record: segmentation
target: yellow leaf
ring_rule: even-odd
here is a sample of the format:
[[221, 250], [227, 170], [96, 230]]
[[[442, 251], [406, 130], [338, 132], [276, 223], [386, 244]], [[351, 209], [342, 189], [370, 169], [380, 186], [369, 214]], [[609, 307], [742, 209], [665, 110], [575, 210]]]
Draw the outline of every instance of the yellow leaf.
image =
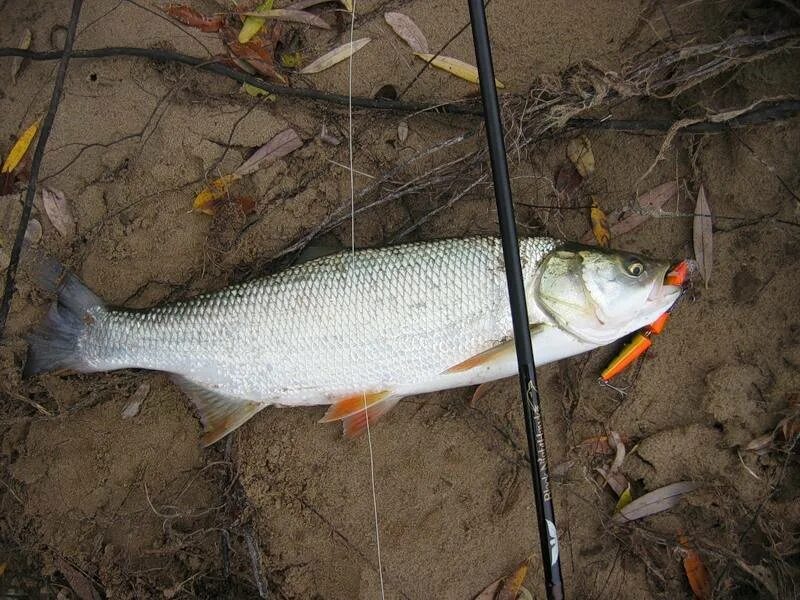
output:
[[[266, 18], [262, 17], [248, 16], [244, 19], [243, 25], [238, 35], [238, 41], [243, 44], [248, 42], [259, 32], [265, 23]], [[274, 0], [267, 0], [259, 5], [256, 10], [259, 11], [271, 10], [273, 6]]]
[[301, 63], [303, 57], [301, 51], [296, 52], [283, 54], [281, 57], [281, 63], [283, 67], [290, 68], [297, 68]]
[[615, 514], [618, 513], [629, 504], [631, 503], [633, 499], [632, 496], [630, 484], [629, 484], [620, 496], [614, 511]]
[[346, 59], [370, 42], [370, 38], [364, 38], [346, 43], [334, 49], [317, 59], [300, 71], [300, 73], [307, 74], [316, 73], [325, 70]]
[[353, 10], [353, 5], [352, 0], [340, 0], [340, 1], [345, 7], [348, 12], [352, 12]]
[[505, 580], [495, 596], [495, 600], [515, 600], [518, 598], [521, 586], [525, 579], [528, 569], [528, 565], [527, 561], [519, 565], [515, 571]]
[[[469, 82], [479, 84], [479, 76], [477, 68], [474, 66], [454, 58], [445, 56], [436, 56], [435, 59], [433, 54], [416, 52], [413, 54], [426, 62], [428, 62], [435, 67], [450, 73]], [[497, 88], [504, 88], [505, 86], [495, 78], [495, 84]]]
[[594, 197], [592, 197], [592, 203], [590, 211], [590, 217], [593, 233], [598, 243], [602, 247], [609, 247], [610, 234], [606, 216], [604, 212], [599, 207]]
[[581, 177], [586, 178], [594, 172], [595, 168], [595, 160], [589, 139], [584, 135], [574, 138], [568, 143], [566, 151], [568, 157], [573, 163]]
[[193, 210], [210, 215], [214, 215], [219, 202], [227, 193], [229, 186], [240, 177], [234, 174], [230, 174], [218, 178], [213, 181], [195, 197], [193, 205]]
[[277, 99], [276, 95], [254, 85], [247, 83], [243, 83], [242, 90], [248, 94], [254, 97], [264, 96], [267, 100], [274, 101]]
[[16, 168], [27, 151], [38, 131], [40, 119], [37, 119], [33, 124], [28, 127], [19, 138], [10, 151], [0, 170], [3, 173], [9, 173]]

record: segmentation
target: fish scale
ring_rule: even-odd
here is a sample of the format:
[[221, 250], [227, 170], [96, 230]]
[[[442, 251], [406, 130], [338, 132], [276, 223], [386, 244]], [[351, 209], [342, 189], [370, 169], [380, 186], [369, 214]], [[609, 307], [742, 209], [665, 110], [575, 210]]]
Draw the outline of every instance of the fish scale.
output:
[[[172, 372], [231, 397], [284, 404], [313, 404], [323, 402], [331, 395], [423, 383], [496, 342], [507, 339], [512, 329], [500, 241], [492, 237], [447, 240], [338, 254], [298, 265], [281, 273], [148, 311], [116, 311], [95, 307], [92, 315], [96, 322], [80, 340], [80, 347], [92, 369], [146, 368]], [[527, 238], [520, 243], [529, 278], [543, 257], [557, 245], [555, 239]]]

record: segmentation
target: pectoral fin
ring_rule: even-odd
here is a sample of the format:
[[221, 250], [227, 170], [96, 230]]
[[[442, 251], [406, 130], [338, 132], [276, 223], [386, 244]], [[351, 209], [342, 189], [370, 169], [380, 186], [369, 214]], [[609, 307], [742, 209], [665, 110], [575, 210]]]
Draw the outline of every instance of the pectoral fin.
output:
[[[462, 362], [446, 370], [445, 373], [458, 373], [470, 370], [477, 367], [489, 365], [498, 362], [506, 360], [514, 356], [515, 352], [515, 340], [512, 338], [469, 358]], [[535, 324], [530, 326], [530, 331], [532, 337], [544, 328], [545, 324]]]
[[243, 424], [264, 408], [266, 404], [230, 397], [211, 390], [197, 383], [180, 376], [173, 376], [173, 379], [192, 401], [197, 409], [204, 428], [204, 433], [201, 439], [202, 446], [206, 447], [216, 442]]
[[392, 392], [385, 390], [371, 392], [363, 392], [349, 395], [339, 398], [333, 403], [320, 421], [321, 422], [328, 422], [342, 419], [359, 412], [363, 411], [373, 405], [380, 403], [390, 396]]

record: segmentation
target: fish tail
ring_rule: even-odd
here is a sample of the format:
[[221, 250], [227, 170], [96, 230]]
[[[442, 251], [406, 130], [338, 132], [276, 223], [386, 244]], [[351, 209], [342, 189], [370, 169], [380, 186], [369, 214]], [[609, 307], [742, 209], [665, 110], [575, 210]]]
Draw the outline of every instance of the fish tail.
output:
[[96, 371], [82, 355], [79, 342], [96, 320], [92, 313], [104, 306], [101, 300], [74, 275], [53, 258], [43, 258], [39, 264], [35, 278], [41, 287], [56, 294], [58, 299], [53, 304], [42, 322], [27, 338], [29, 345], [27, 359], [23, 375], [29, 376], [57, 369], [65, 368], [81, 372]]

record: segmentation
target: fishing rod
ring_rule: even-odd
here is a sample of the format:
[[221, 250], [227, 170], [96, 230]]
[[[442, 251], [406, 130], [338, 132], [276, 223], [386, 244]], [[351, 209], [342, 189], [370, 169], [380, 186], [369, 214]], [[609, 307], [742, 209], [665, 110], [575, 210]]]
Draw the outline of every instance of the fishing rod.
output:
[[476, 56], [497, 209], [498, 213], [513, 326], [534, 495], [547, 599], [561, 600], [564, 596], [558, 541], [548, 469], [534, 359], [530, 334], [525, 294], [504, 139], [504, 134], [496, 88], [486, 16], [483, 0], [468, 0], [474, 47]]

